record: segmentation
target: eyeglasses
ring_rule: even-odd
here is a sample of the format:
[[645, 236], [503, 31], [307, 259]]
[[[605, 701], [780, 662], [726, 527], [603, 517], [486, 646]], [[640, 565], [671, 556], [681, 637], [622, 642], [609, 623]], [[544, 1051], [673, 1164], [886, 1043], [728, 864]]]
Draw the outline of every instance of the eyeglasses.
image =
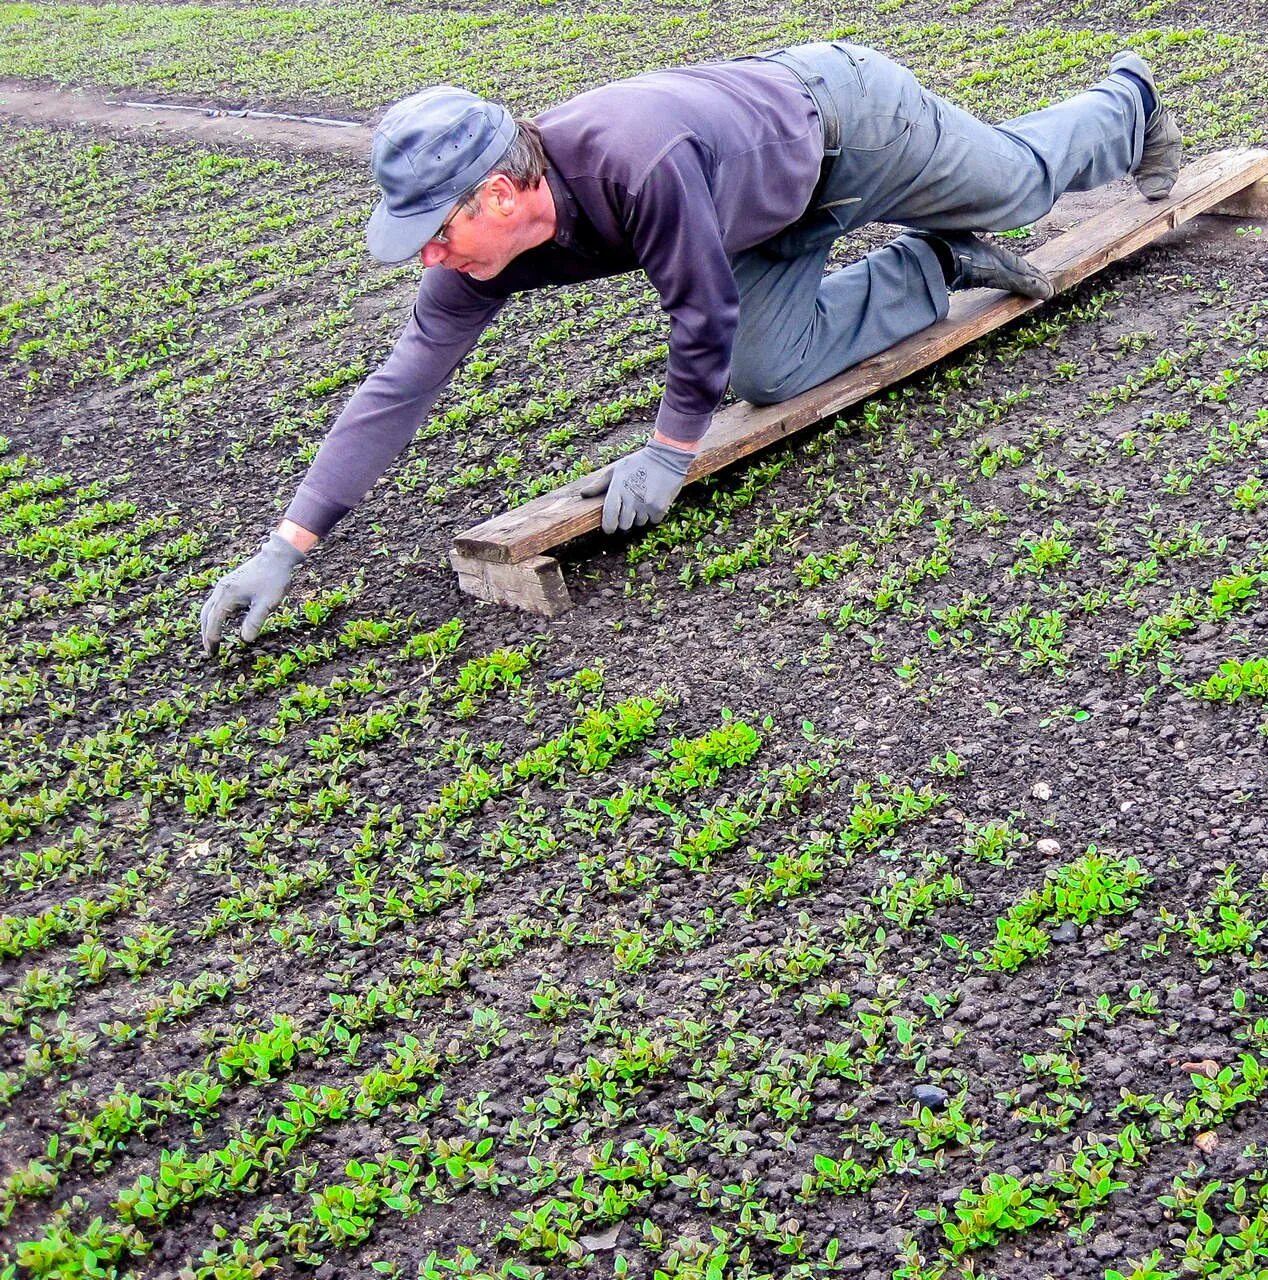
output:
[[448, 238], [447, 233], [452, 223], [459, 213], [463, 211], [469, 201], [489, 180], [485, 179], [469, 190], [457, 200], [454, 208], [441, 224], [437, 231], [427, 242], [444, 246], [448, 245]]

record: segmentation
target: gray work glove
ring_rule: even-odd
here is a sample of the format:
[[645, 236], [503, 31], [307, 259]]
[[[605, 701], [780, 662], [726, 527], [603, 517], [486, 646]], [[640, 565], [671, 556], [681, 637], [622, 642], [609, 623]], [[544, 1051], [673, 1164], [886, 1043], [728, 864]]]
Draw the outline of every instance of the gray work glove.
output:
[[224, 626], [229, 615], [242, 607], [249, 610], [241, 628], [241, 637], [247, 644], [255, 640], [265, 620], [285, 594], [294, 568], [308, 557], [275, 531], [252, 558], [220, 579], [201, 609], [200, 622], [203, 645], [208, 657], [218, 650]]
[[682, 488], [695, 453], [653, 440], [643, 447], [588, 479], [579, 491], [582, 497], [592, 497], [607, 491], [602, 516], [602, 529], [605, 534], [661, 521]]

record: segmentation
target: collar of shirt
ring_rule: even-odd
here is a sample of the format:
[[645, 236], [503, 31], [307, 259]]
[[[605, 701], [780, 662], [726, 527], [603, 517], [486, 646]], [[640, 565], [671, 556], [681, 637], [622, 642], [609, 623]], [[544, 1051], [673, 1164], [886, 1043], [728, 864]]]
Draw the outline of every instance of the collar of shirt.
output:
[[548, 160], [545, 176], [551, 192], [555, 208], [556, 226], [553, 242], [564, 249], [577, 249], [578, 219], [578, 210], [575, 198], [554, 166]]

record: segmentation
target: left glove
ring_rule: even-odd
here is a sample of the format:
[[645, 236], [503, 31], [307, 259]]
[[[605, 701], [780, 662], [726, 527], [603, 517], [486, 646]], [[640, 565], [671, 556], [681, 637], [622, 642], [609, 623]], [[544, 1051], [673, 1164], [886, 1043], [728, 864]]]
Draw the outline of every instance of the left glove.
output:
[[248, 644], [256, 639], [265, 620], [286, 592], [294, 568], [306, 559], [306, 553], [299, 550], [279, 534], [274, 531], [253, 558], [220, 578], [200, 613], [200, 627], [205, 653], [210, 657], [218, 651], [224, 626], [230, 614], [244, 608], [249, 611], [241, 626], [241, 637]]
[[653, 440], [642, 448], [618, 461], [609, 469], [598, 473], [585, 482], [579, 492], [584, 497], [592, 497], [607, 491], [602, 516], [602, 532], [610, 535], [619, 530], [628, 530], [635, 525], [657, 524], [662, 520], [683, 486], [695, 453]]

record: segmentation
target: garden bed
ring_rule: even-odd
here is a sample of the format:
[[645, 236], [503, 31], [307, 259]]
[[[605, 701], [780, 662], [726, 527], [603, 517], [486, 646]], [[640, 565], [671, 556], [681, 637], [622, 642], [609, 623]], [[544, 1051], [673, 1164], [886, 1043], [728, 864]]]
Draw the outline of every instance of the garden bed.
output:
[[[391, 348], [417, 277], [369, 263], [360, 238], [373, 192], [362, 160], [271, 145], [44, 122], [9, 127], [1, 139], [0, 772], [0, 1107], [0, 1274], [69, 1277], [421, 1276], [944, 1277], [1250, 1277], [1268, 1265], [1268, 1036], [1266, 827], [1268, 236], [1253, 222], [1187, 228], [827, 425], [690, 490], [658, 529], [574, 545], [571, 612], [550, 622], [476, 604], [459, 593], [444, 556], [458, 531], [609, 460], [647, 429], [655, 410], [667, 333], [646, 281], [635, 277], [520, 299], [500, 316], [395, 468], [310, 560], [258, 643], [203, 658], [196, 618], [212, 582], [264, 536], [352, 387]], [[905, 57], [923, 23], [975, 39], [994, 79], [975, 86], [949, 35], [917, 53], [938, 88], [1012, 104], [1083, 83], [1105, 47], [1153, 23], [1162, 84], [1199, 152], [1263, 140], [1245, 77], [1264, 66], [1258, 31], [1192, 27], [1186, 6], [1104, 6], [1097, 31], [1082, 6], [1046, 7], [1054, 35], [1034, 35], [1023, 7], [908, 4], [856, 13]], [[419, 18], [384, 8], [358, 45], [323, 45], [365, 78], [337, 95], [308, 61], [189, 63], [212, 23], [229, 42], [250, 10], [172, 6], [163, 47], [150, 10], [114, 5], [100, 19], [121, 26], [90, 84], [334, 114], [407, 91], [399, 64], [361, 56]], [[0, 73], [52, 80], [93, 7], [7, 7]], [[594, 23], [567, 78], [553, 53], [526, 97], [648, 64], [651, 53], [618, 21]], [[726, 41], [808, 29], [801, 11], [737, 21]], [[685, 13], [659, 9], [645, 20], [676, 56]], [[326, 41], [348, 14], [319, 7], [295, 16]], [[586, 21], [537, 9], [499, 22]]]

